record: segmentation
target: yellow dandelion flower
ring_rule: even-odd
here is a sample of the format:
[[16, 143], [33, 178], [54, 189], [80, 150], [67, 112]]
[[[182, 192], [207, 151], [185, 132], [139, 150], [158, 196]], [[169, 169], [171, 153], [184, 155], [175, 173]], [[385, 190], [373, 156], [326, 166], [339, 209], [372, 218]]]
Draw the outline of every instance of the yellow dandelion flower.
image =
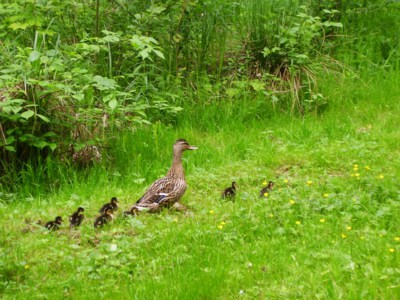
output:
[[313, 184], [313, 181], [309, 180], [308, 179], [307, 184], [309, 186]]
[[263, 197], [268, 197], [269, 193], [267, 193], [267, 192], [263, 194], [265, 196]]
[[25, 269], [29, 269], [30, 266], [28, 264], [24, 266]]
[[395, 251], [395, 249], [393, 248], [389, 248], [389, 252], [392, 253], [396, 252]]
[[395, 237], [394, 240], [398, 242], [400, 241], [400, 237]]
[[284, 179], [284, 183], [288, 183], [290, 181], [288, 179]]
[[370, 170], [370, 166], [366, 165], [368, 166], [365, 166], [365, 170], [369, 171]]
[[218, 225], [217, 228], [221, 230], [223, 229], [223, 225]]
[[354, 176], [356, 177], [360, 177], [360, 173], [355, 173]]
[[296, 202], [292, 199], [288, 201], [290, 202], [289, 203], [292, 205], [294, 205]]
[[176, 218], [173, 219], [174, 222], [178, 222], [178, 219]]
[[268, 185], [268, 182], [267, 181], [263, 181], [263, 185], [266, 186]]
[[378, 179], [384, 179], [384, 175], [383, 174], [379, 174], [381, 175], [377, 176]]
[[294, 222], [298, 225], [300, 225], [302, 223], [299, 221]]
[[346, 228], [348, 231], [352, 230], [352, 227], [350, 226], [346, 226]]
[[329, 194], [328, 193], [324, 193], [323, 196], [325, 198], [329, 197]]
[[273, 218], [275, 216], [271, 213], [269, 213], [268, 216], [269, 218]]
[[347, 235], [342, 233], [341, 235], [342, 239], [346, 239], [347, 237]]
[[209, 211], [210, 214], [214, 214], [214, 211], [212, 210]]
[[321, 218], [320, 221], [321, 223], [325, 223], [323, 222], [327, 221], [323, 218]]
[[358, 168], [358, 164], [354, 164], [353, 167], [354, 168]]
[[223, 221], [222, 220], [220, 224], [222, 225], [224, 225], [227, 224]]
[[363, 240], [366, 238], [364, 236], [360, 236], [360, 239]]

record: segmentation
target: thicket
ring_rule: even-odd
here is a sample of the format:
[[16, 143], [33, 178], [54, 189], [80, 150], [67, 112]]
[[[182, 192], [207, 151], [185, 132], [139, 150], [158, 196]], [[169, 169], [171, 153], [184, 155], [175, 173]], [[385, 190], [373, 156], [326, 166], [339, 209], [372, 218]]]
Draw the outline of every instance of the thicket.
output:
[[175, 123], [182, 108], [195, 104], [237, 103], [243, 98], [260, 100], [266, 109], [303, 115], [309, 112], [318, 112], [326, 103], [325, 97], [318, 89], [318, 79], [321, 74], [355, 77], [359, 68], [399, 68], [399, 37], [398, 32], [400, 5], [398, 1], [381, 0], [377, 1], [271, 0], [254, 0], [232, 1], [220, 0], [106, 1], [102, 0], [88, 1], [65, 0], [61, 1], [11, 0], [0, 3], [0, 172], [2, 189], [13, 189], [21, 179], [22, 170], [40, 165], [62, 165], [82, 168], [105, 159], [107, 152], [119, 132], [156, 122]]

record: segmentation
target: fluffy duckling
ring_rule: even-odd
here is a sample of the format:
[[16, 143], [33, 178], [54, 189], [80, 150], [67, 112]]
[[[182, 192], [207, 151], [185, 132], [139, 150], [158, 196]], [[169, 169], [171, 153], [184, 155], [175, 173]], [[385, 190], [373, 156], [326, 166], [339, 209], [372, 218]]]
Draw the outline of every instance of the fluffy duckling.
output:
[[71, 215], [69, 219], [70, 223], [70, 229], [72, 229], [74, 227], [79, 227], [82, 222], [84, 218], [83, 211], [84, 213], [84, 209], [83, 207], [79, 207], [77, 211]]
[[118, 204], [119, 202], [117, 198], [116, 197], [112, 197], [110, 202], [103, 205], [101, 209], [100, 208], [99, 213], [104, 214], [106, 212], [107, 208], [111, 208], [113, 212], [117, 211], [119, 206]]
[[44, 227], [49, 230], [58, 230], [62, 223], [62, 221], [63, 221], [61, 216], [57, 216], [54, 221], [50, 221], [46, 223]]
[[125, 211], [124, 212], [124, 216], [137, 216], [139, 214], [139, 210], [138, 208], [134, 206], [135, 207], [131, 207], [129, 210]]
[[260, 197], [265, 197], [271, 192], [274, 185], [274, 182], [273, 181], [269, 181], [267, 185], [265, 187], [261, 189], [260, 193]]
[[106, 208], [104, 213], [98, 217], [96, 219], [94, 223], [94, 227], [96, 228], [101, 227], [105, 224], [109, 223], [113, 218], [113, 210], [111, 207], [107, 207], [109, 208]]
[[238, 187], [236, 182], [232, 182], [232, 186], [225, 189], [223, 193], [222, 194], [222, 198], [234, 198], [236, 194], [236, 191], [237, 187]]

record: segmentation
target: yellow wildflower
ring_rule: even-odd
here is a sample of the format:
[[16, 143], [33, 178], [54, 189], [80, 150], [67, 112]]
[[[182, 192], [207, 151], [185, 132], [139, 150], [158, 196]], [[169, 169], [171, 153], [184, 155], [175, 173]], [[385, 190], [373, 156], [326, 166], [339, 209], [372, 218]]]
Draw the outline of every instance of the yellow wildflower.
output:
[[321, 223], [325, 223], [323, 222], [327, 221], [323, 218], [321, 218], [320, 221]]
[[398, 242], [400, 241], [400, 237], [395, 237], [394, 240]]
[[294, 205], [296, 202], [292, 199], [288, 201], [290, 202], [289, 203], [292, 205]]
[[209, 211], [210, 214], [214, 214], [214, 211], [212, 210]]
[[353, 167], [353, 168], [358, 169], [358, 164], [354, 164]]
[[309, 186], [313, 184], [313, 181], [309, 180], [308, 179], [307, 184]]
[[273, 218], [275, 216], [271, 213], [269, 213], [268, 216], [269, 218]]
[[263, 186], [267, 186], [268, 184], [268, 182], [267, 181], [263, 181]]
[[329, 194], [328, 193], [324, 193], [323, 196], [325, 198], [329, 197]]
[[365, 170], [369, 171], [370, 170], [370, 166], [366, 165], [368, 166], [365, 166]]
[[267, 193], [267, 192], [263, 194], [265, 196], [263, 197], [268, 197], [269, 193]]
[[376, 178], [380, 179], [384, 179], [384, 175], [382, 174], [381, 174]]
[[223, 225], [218, 225], [217, 228], [221, 230], [223, 229]]
[[395, 251], [395, 249], [394, 248], [390, 248], [389, 251], [390, 253], [394, 253]]
[[360, 236], [360, 239], [363, 240], [366, 238], [364, 236]]
[[300, 225], [302, 223], [299, 221], [294, 222], [298, 225]]
[[346, 228], [348, 231], [352, 230], [352, 227], [351, 226], [347, 226]]
[[288, 183], [290, 181], [288, 179], [284, 179], [284, 183]]
[[178, 219], [176, 218], [173, 219], [174, 222], [178, 222]]
[[224, 225], [227, 224], [223, 221], [222, 220], [220, 224], [222, 225]]
[[341, 235], [342, 239], [346, 239], [347, 237], [347, 235], [342, 233]]
[[25, 269], [29, 269], [30, 266], [28, 264], [24, 266]]

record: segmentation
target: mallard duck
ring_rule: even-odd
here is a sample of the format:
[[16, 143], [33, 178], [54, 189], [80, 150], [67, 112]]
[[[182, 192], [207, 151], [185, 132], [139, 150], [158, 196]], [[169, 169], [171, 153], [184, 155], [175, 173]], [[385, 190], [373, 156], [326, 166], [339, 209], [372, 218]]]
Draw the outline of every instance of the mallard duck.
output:
[[186, 184], [182, 162], [182, 155], [185, 150], [195, 150], [198, 148], [190, 145], [185, 139], [178, 139], [173, 146], [173, 160], [172, 165], [165, 177], [157, 180], [149, 187], [145, 193], [127, 212], [132, 212], [135, 208], [139, 211], [157, 212], [164, 207], [169, 207], [180, 200], [185, 192], [187, 184]]
[[118, 204], [119, 202], [117, 198], [116, 197], [112, 197], [109, 203], [104, 204], [100, 210], [99, 209], [99, 213], [103, 214], [106, 210], [107, 208], [111, 208], [113, 211], [113, 212], [117, 211], [119, 206]]
[[238, 187], [236, 182], [232, 182], [232, 183], [231, 187], [226, 188], [223, 192], [222, 194], [222, 198], [234, 198], [236, 194], [236, 191], [237, 187]]
[[271, 192], [274, 185], [274, 182], [273, 181], [269, 181], [267, 185], [263, 188], [261, 189], [260, 193], [260, 197], [267, 197], [265, 196]]
[[46, 223], [44, 227], [49, 230], [55, 230], [59, 229], [60, 225], [61, 227], [62, 221], [63, 221], [61, 216], [57, 216], [54, 221], [50, 221]]
[[113, 218], [113, 210], [111, 207], [107, 207], [109, 208], [106, 208], [105, 212], [98, 217], [96, 219], [94, 223], [94, 227], [96, 228], [101, 227], [105, 224], [109, 223]]
[[84, 218], [83, 211], [84, 213], [84, 209], [83, 207], [79, 207], [76, 212], [71, 215], [69, 219], [70, 223], [70, 228], [77, 227], [81, 224]]

